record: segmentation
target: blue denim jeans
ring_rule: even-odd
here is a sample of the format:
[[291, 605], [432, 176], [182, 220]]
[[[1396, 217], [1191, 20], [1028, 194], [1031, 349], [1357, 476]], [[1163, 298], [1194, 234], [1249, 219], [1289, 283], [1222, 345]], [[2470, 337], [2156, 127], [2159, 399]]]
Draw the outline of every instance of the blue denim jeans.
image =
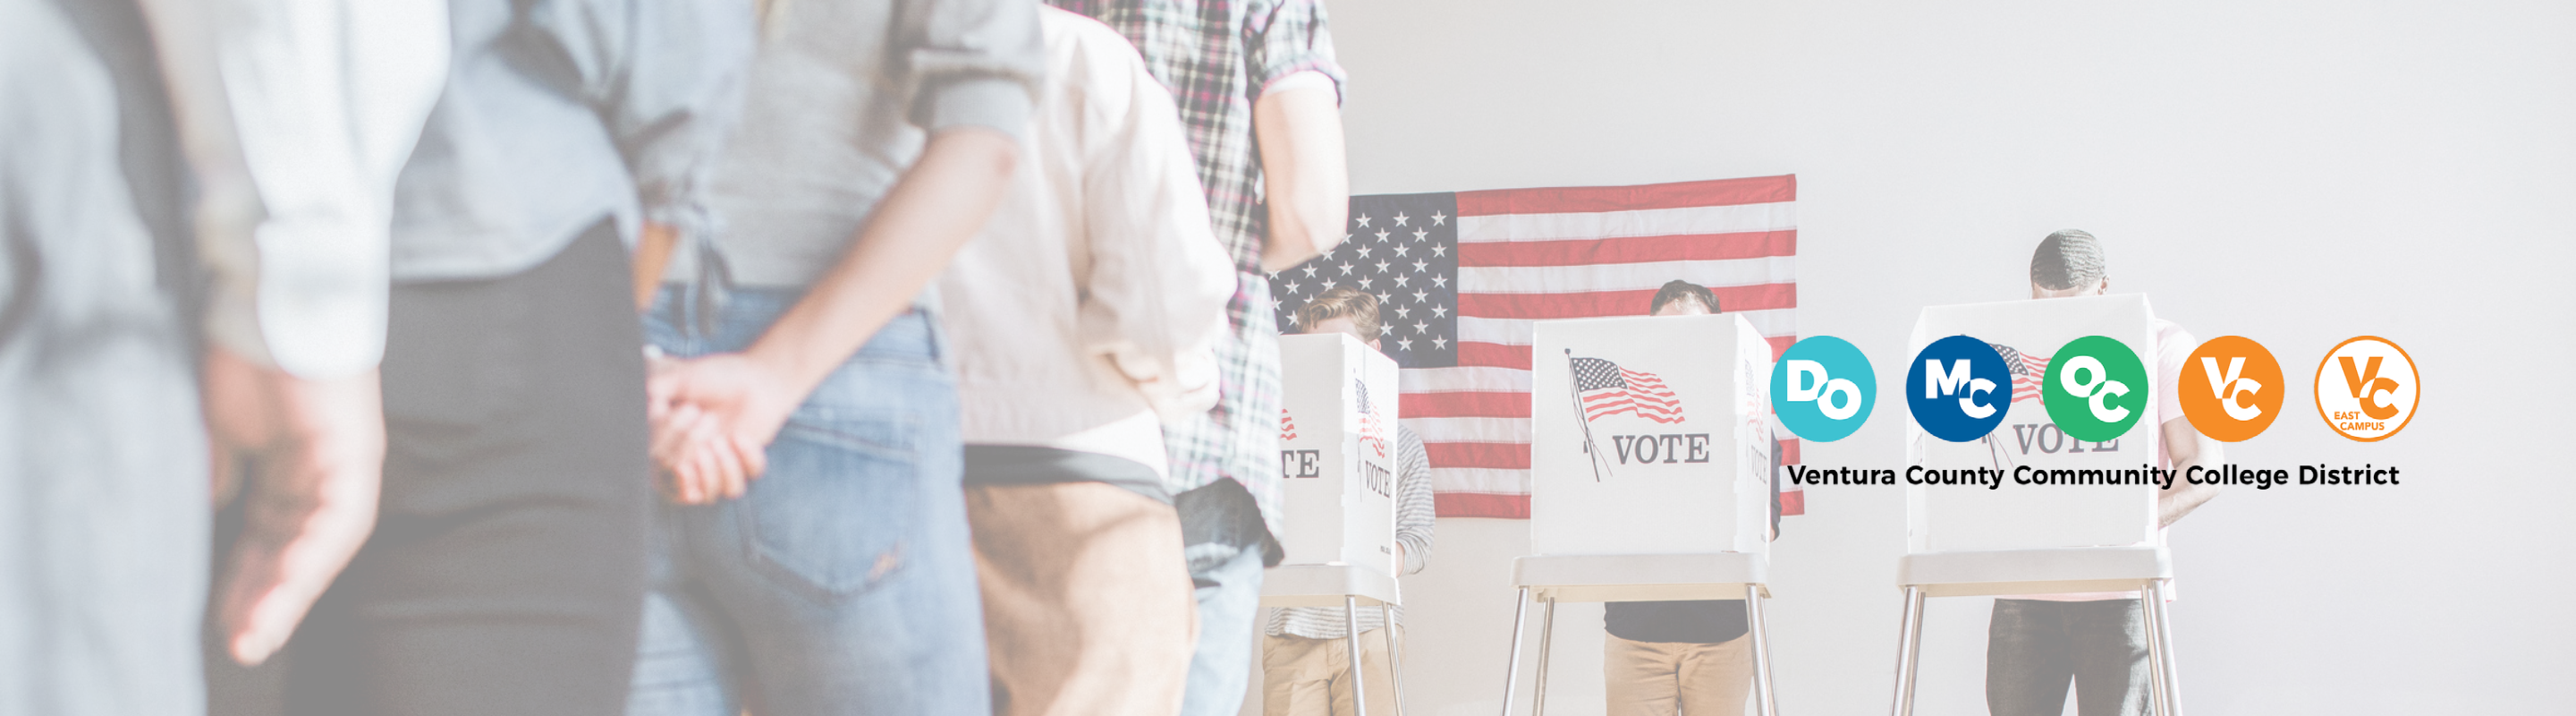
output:
[[1193, 572], [1199, 616], [1199, 642], [1190, 665], [1181, 716], [1231, 716], [1240, 713], [1248, 684], [1255, 643], [1251, 630], [1258, 614], [1264, 554], [1259, 547], [1238, 548], [1204, 544], [1188, 547], [1194, 565], [1208, 550], [1231, 549], [1236, 553], [1213, 566]]
[[[709, 506], [664, 505], [659, 513], [639, 655], [627, 713], [638, 716], [733, 716], [745, 708], [767, 716], [833, 713], [962, 715], [991, 713], [985, 636], [961, 488], [961, 450], [957, 402], [935, 320], [918, 310], [895, 318], [807, 398], [768, 449], [769, 468], [740, 498]], [[646, 321], [649, 340], [670, 355], [683, 357], [743, 349], [801, 295], [797, 292], [736, 289], [708, 316], [694, 288], [665, 289]]]

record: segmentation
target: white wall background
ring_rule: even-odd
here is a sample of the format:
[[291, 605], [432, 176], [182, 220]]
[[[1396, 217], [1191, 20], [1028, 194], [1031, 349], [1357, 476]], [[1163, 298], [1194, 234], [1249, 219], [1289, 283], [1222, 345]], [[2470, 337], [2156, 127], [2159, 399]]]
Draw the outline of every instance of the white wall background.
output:
[[[2174, 605], [2186, 703], [2195, 714], [2567, 713], [2566, 674], [2576, 673], [2576, 474], [2567, 467], [2576, 252], [2576, 3], [2181, 0], [2159, 3], [1847, 0], [1714, 1], [1344, 0], [1331, 6], [1340, 54], [1352, 77], [1346, 108], [1355, 193], [1377, 193], [1657, 182], [1795, 173], [1800, 179], [1802, 332], [1839, 335], [1868, 351], [1886, 386], [1898, 384], [1902, 345], [1920, 306], [2024, 297], [2029, 247], [2054, 228], [2086, 228], [2108, 241], [2115, 290], [2148, 292], [2160, 314], [2206, 337], [2241, 333], [2267, 344], [2293, 378], [2286, 416], [2229, 458], [2264, 468], [2322, 461], [2403, 465], [2402, 487], [2232, 489], [2172, 531], [2183, 599]], [[1901, 488], [1817, 488], [1777, 544], [1774, 627], [1783, 710], [1793, 714], [1885, 714], [1891, 689], [1899, 600], [1891, 581], [1901, 542]], [[1508, 561], [1528, 546], [1520, 521], [1447, 519], [1430, 572], [1410, 578], [1409, 711], [1413, 716], [1495, 713], [1511, 616]], [[2395, 339], [2415, 356], [2427, 388], [2416, 420], [2386, 443], [2349, 443], [2320, 424], [2304, 383], [2317, 358], [2342, 338], [2368, 333]], [[1921, 714], [1981, 714], [1985, 600], [1935, 600], [1926, 632]], [[1586, 604], [1560, 612], [1550, 713], [1600, 713], [1600, 608]], [[1898, 466], [1901, 400], [1842, 443], [1807, 446], [1810, 465]]]

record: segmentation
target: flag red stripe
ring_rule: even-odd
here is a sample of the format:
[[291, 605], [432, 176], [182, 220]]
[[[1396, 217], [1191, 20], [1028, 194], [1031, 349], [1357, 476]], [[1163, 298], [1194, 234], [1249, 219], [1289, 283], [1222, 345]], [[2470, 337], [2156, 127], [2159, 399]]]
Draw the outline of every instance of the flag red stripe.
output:
[[1425, 442], [1424, 447], [1431, 464], [1443, 467], [1526, 469], [1530, 468], [1530, 451], [1527, 443]]
[[1404, 393], [1400, 405], [1402, 417], [1476, 417], [1527, 418], [1531, 416], [1531, 400], [1526, 392], [1433, 392], [1429, 393]]
[[[1547, 293], [1460, 293], [1458, 313], [1465, 316], [1504, 319], [1548, 319], [1643, 315], [1657, 290], [1647, 289], [1630, 291]], [[1744, 286], [1710, 287], [1725, 311], [1795, 308], [1796, 304], [1796, 283], [1774, 283]]]
[[1455, 517], [1525, 519], [1529, 518], [1529, 497], [1525, 494], [1471, 493], [1466, 492], [1435, 492], [1434, 497], [1436, 515], [1440, 517]]
[[1801, 440], [1794, 438], [1780, 440], [1778, 447], [1780, 455], [1780, 460], [1784, 465], [1801, 464]]
[[1528, 345], [1510, 345], [1480, 342], [1460, 342], [1458, 346], [1457, 366], [1502, 367], [1529, 370], [1532, 366], [1532, 347]]
[[[1460, 342], [1458, 348], [1457, 365], [1471, 367], [1498, 367], [1528, 370], [1532, 368], [1532, 347], [1527, 345], [1512, 345], [1482, 342]], [[1774, 336], [1764, 338], [1772, 347], [1775, 362], [1797, 340], [1797, 336]]]
[[[1781, 515], [1786, 516], [1795, 516], [1805, 514], [1804, 503], [1804, 491], [1782, 491], [1779, 496], [1781, 507]], [[1451, 516], [1444, 510], [1439, 512], [1439, 516]], [[1438, 499], [1441, 495], [1435, 493], [1435, 505], [1439, 504]]]
[[1676, 261], [1746, 259], [1772, 257], [1793, 257], [1796, 252], [1796, 230], [1719, 234], [1627, 237], [1547, 241], [1465, 242], [1457, 247], [1461, 267], [1544, 267]]
[[1579, 213], [1737, 205], [1795, 201], [1795, 175], [1683, 182], [1635, 186], [1519, 189], [1458, 192], [1455, 197], [1460, 216], [1521, 214]]

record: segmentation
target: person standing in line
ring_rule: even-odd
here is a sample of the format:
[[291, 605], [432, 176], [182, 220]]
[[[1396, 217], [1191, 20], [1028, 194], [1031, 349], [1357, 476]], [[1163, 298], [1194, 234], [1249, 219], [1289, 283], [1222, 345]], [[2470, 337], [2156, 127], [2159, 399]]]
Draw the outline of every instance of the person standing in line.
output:
[[185, 169], [146, 30], [132, 1], [0, 0], [0, 576], [0, 702], [0, 713], [87, 716], [203, 713], [204, 692], [196, 646], [206, 591], [208, 445], [194, 363], [200, 316], [180, 182]]
[[[2079, 716], [2140, 716], [2148, 711], [2150, 676], [2141, 594], [2135, 591], [2015, 596], [1995, 600], [1990, 621], [1985, 690], [1990, 713], [1996, 716], [2060, 715], [2072, 683]], [[2199, 341], [2172, 321], [2154, 319], [2156, 342], [2153, 424], [2161, 431], [2163, 454], [2157, 456], [2157, 466], [2179, 471], [2190, 465], [2213, 466], [2224, 464], [2222, 444], [2199, 433], [2182, 413], [2177, 385]], [[2052, 233], [2037, 245], [2029, 263], [2032, 299], [2106, 295], [2110, 284], [2102, 242], [2087, 232], [2070, 229]], [[2163, 530], [2215, 496], [2220, 486], [2179, 483], [2157, 494], [2158, 540], [2165, 538]]]
[[1174, 104], [1124, 39], [1097, 21], [1041, 5], [1049, 76], [1027, 132], [1028, 152], [992, 221], [953, 261], [939, 282], [943, 323], [954, 340], [962, 414], [967, 512], [973, 533], [997, 715], [1169, 716], [1179, 711], [1197, 625], [1177, 514], [1165, 489], [1164, 421], [1202, 413], [1216, 402], [1214, 343], [1225, 333], [1224, 306], [1233, 291], [1234, 271], [1215, 241]]
[[[386, 449], [380, 515], [370, 538], [288, 644], [283, 700], [290, 714], [615, 714], [624, 709], [645, 585], [645, 540], [651, 490], [643, 344], [634, 316], [628, 248], [649, 221], [691, 234], [707, 225], [703, 185], [739, 103], [752, 37], [748, 4], [731, 1], [568, 0], [533, 4], [508, 0], [451, 0], [440, 37], [449, 47], [446, 80], [393, 193], [389, 304], [382, 370]], [[302, 32], [338, 21], [325, 14], [289, 28]]]
[[[1272, 608], [1264, 622], [1264, 713], [1268, 716], [1329, 716], [1354, 713], [1347, 640], [1350, 636], [1344, 608], [1329, 607]], [[1436, 510], [1425, 447], [1413, 430], [1399, 426], [1396, 492], [1395, 563], [1399, 575], [1417, 574], [1427, 567], [1436, 528]], [[1328, 290], [1298, 310], [1294, 321], [1301, 334], [1344, 333], [1358, 339], [1373, 350], [1380, 350], [1381, 319], [1377, 297], [1346, 286]], [[1361, 668], [1377, 686], [1367, 689], [1369, 713], [1398, 714], [1392, 675], [1402, 628], [1403, 608], [1392, 608], [1392, 623], [1376, 609], [1361, 610], [1357, 615], [1361, 646]], [[1372, 632], [1379, 636], [1374, 642], [1364, 636]]]
[[1276, 420], [1280, 408], [1276, 326], [1264, 271], [1288, 268], [1340, 242], [1348, 206], [1348, 183], [1338, 107], [1342, 80], [1320, 0], [1048, 0], [1051, 4], [1103, 21], [1136, 45], [1151, 73], [1172, 91], [1186, 125], [1218, 240], [1237, 269], [1237, 286], [1228, 307], [1229, 336], [1218, 345], [1220, 399], [1204, 417], [1166, 428], [1171, 472], [1168, 485], [1181, 516], [1202, 627], [1183, 712], [1192, 716], [1230, 716], [1241, 708], [1248, 684], [1262, 569], [1285, 557], [1275, 537], [1281, 527]]
[[726, 224], [677, 253], [645, 322], [652, 343], [673, 359], [655, 369], [650, 386], [656, 460], [669, 474], [655, 532], [641, 655], [630, 663], [631, 714], [983, 714], [991, 712], [991, 678], [961, 477], [959, 398], [949, 365], [958, 359], [935, 319], [929, 286], [960, 248], [984, 228], [1017, 171], [1045, 58], [1034, 2], [1025, 0], [767, 1], [757, 9], [760, 35], [741, 127], [714, 174], [714, 204]]
[[215, 562], [218, 573], [206, 643], [209, 710], [276, 712], [284, 665], [270, 661], [311, 606], [369, 536], [377, 517], [386, 442], [381, 375], [388, 305], [392, 209], [396, 180], [444, 86], [450, 53], [444, 0], [369, 2], [270, 0], [144, 0], [140, 5], [152, 31], [197, 190], [193, 209], [199, 249], [210, 278], [203, 381], [214, 446]]
[[[1612, 602], [1605, 605], [1605, 695], [1610, 716], [1741, 715], [1744, 711], [1755, 669], [1744, 600], [1689, 600], [1679, 601]], [[1663, 285], [1650, 302], [1650, 316], [1708, 315], [1722, 313], [1718, 300], [1708, 288], [1679, 279]], [[1774, 442], [1771, 535], [1776, 539], [1781, 515], [1778, 486], [1779, 450]]]
[[[375, 368], [383, 337], [385, 256], [391, 186], [445, 73], [444, 8], [434, 2], [173, 2], [9, 0], [0, 14], [0, 174], [0, 427], [0, 475], [0, 499], [9, 535], [39, 537], [34, 545], [0, 537], [0, 572], [31, 576], [0, 587], [0, 630], [21, 636], [0, 644], [0, 713], [193, 714], [206, 709], [198, 634], [210, 614], [219, 657], [257, 664], [271, 655], [366, 537], [375, 517], [384, 441]], [[252, 504], [250, 532], [220, 566], [213, 609], [207, 609], [208, 505], [240, 493]]]

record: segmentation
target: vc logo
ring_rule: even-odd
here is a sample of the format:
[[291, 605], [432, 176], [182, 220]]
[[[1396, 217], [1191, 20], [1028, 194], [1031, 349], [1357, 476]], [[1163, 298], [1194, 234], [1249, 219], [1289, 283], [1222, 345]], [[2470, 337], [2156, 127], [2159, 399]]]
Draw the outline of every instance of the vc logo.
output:
[[1784, 353], [1769, 377], [1772, 407], [1785, 427], [1802, 439], [1828, 443], [1848, 436], [1865, 423], [1876, 398], [1875, 373], [1864, 355], [1850, 343], [1832, 336], [1815, 336], [1798, 341]]
[[2265, 347], [2243, 336], [2225, 336], [2204, 342], [2190, 355], [2177, 388], [2177, 398], [2186, 417], [2199, 432], [2217, 441], [2238, 442], [2251, 438], [2267, 429], [2279, 412], [2286, 386], [2278, 363]]
[[2066, 344], [2052, 359], [2041, 385], [2041, 399], [2052, 421], [2069, 437], [2092, 442], [2112, 441], [2127, 433], [2146, 411], [2152, 382], [2137, 355], [2124, 343], [2099, 335], [2079, 338]]
[[2360, 336], [2341, 343], [2319, 365], [2314, 392], [2321, 415], [2337, 433], [2357, 441], [2378, 441], [2396, 433], [2409, 422], [2419, 400], [2417, 370], [2409, 355], [2390, 341], [2372, 336]]
[[1987, 436], [2001, 423], [2012, 397], [2007, 365], [1990, 344], [1961, 334], [1934, 341], [1919, 352], [1909, 367], [1906, 389], [1909, 410], [1918, 425], [1934, 436], [1950, 442], [1967, 442]]

